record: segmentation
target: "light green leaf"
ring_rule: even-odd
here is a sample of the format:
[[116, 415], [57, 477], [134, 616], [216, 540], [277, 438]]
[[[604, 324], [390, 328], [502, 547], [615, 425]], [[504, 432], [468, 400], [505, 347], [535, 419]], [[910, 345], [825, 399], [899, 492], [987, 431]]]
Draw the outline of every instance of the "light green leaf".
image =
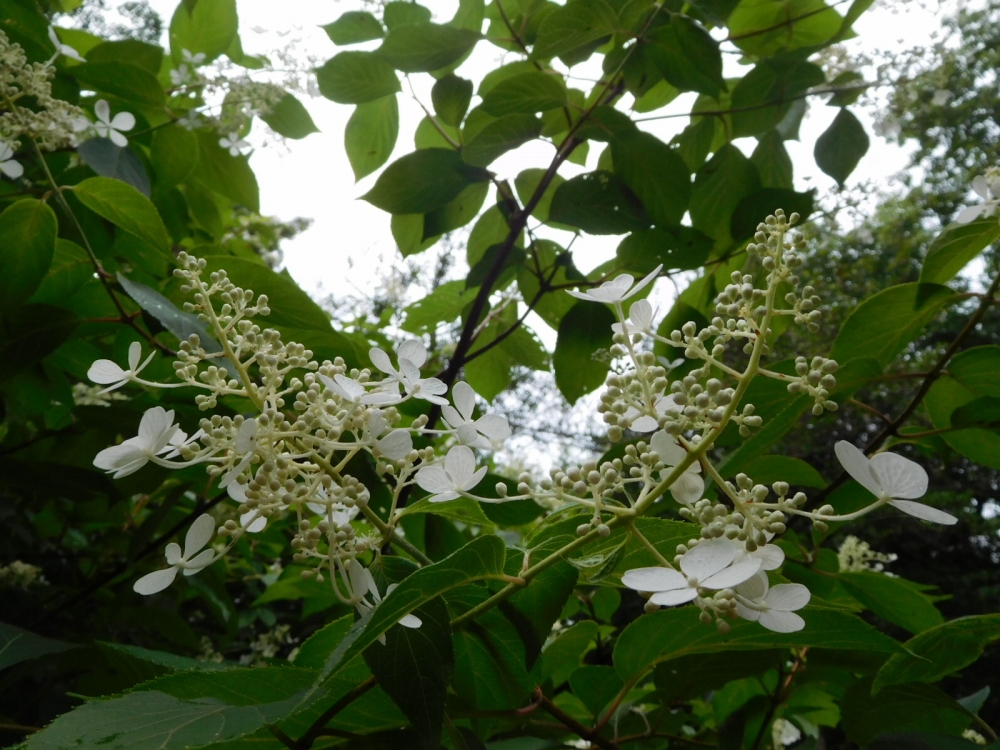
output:
[[750, 463], [746, 473], [758, 484], [770, 485], [778, 481], [783, 481], [793, 486], [820, 488], [826, 487], [826, 482], [814, 467], [801, 459], [788, 456], [776, 455], [766, 455], [755, 459]]
[[842, 186], [869, 148], [869, 139], [862, 125], [852, 113], [842, 108], [828, 129], [817, 139], [814, 150], [815, 161], [822, 171], [832, 177]]
[[519, 147], [525, 143], [538, 137], [542, 129], [542, 122], [532, 114], [509, 114], [501, 117], [482, 128], [463, 148], [463, 158], [467, 163], [479, 167], [485, 167], [505, 153]]
[[841, 29], [842, 20], [839, 14], [822, 0], [742, 0], [727, 20], [730, 37], [738, 47], [748, 53], [762, 57], [768, 57], [780, 51], [820, 45], [834, 37]]
[[445, 502], [432, 503], [428, 497], [407, 505], [400, 515], [405, 516], [415, 514], [432, 514], [459, 521], [471, 525], [488, 527], [493, 525], [483, 512], [479, 503], [471, 498], [462, 497]]
[[89, 257], [84, 249], [72, 242], [60, 238], [55, 241], [55, 252], [47, 273], [30, 299], [30, 303], [43, 303], [58, 306], [67, 302], [80, 287], [93, 277], [94, 269]]
[[168, 252], [170, 243], [163, 221], [152, 202], [135, 188], [119, 180], [103, 177], [94, 177], [83, 181], [74, 186], [74, 195], [86, 206], [99, 215], [142, 240], [152, 247], [163, 252]]
[[395, 147], [399, 125], [398, 105], [396, 95], [391, 95], [359, 104], [348, 121], [345, 131], [345, 150], [357, 181], [370, 174], [385, 164]]
[[427, 22], [423, 23], [409, 24], [392, 28], [382, 44], [375, 54], [399, 71], [408, 72], [428, 72], [438, 70], [458, 61], [468, 53], [482, 37], [478, 33], [464, 29]]
[[649, 133], [635, 131], [611, 141], [614, 170], [631, 190], [639, 197], [648, 215], [656, 224], [670, 226], [679, 224], [687, 210], [691, 195], [690, 173], [683, 159], [664, 143]]
[[178, 125], [168, 125], [154, 130], [151, 146], [151, 158], [156, 177], [156, 185], [158, 194], [183, 182], [193, 171], [198, 164], [199, 150], [198, 139], [193, 133]]
[[534, 114], [565, 106], [567, 99], [565, 84], [561, 79], [549, 74], [537, 71], [531, 71], [512, 76], [497, 83], [483, 98], [482, 108], [490, 114], [499, 117], [505, 115], [521, 113]]
[[316, 70], [318, 86], [323, 96], [337, 103], [358, 104], [368, 102], [394, 94], [402, 89], [392, 66], [372, 52], [346, 51], [338, 54]]
[[374, 188], [361, 198], [392, 214], [423, 214], [445, 205], [454, 198], [471, 183], [489, 180], [489, 172], [464, 163], [459, 153], [451, 149], [427, 148], [405, 155], [388, 166], [379, 177]]
[[343, 14], [335, 21], [322, 27], [332, 42], [337, 45], [346, 45], [358, 43], [384, 37], [384, 30], [382, 25], [374, 15], [365, 11], [348, 11]]
[[[503, 346], [497, 345], [489, 348], [465, 363], [464, 368], [467, 381], [479, 395], [490, 402], [510, 385], [512, 368], [515, 362]], [[499, 320], [492, 323], [477, 336], [474, 350], [480, 350], [489, 345], [510, 325], [506, 322]], [[491, 263], [489, 253], [484, 258], [483, 263]]]
[[226, 52], [236, 36], [238, 28], [238, 18], [235, 0], [198, 0], [191, 8], [187, 2], [179, 3], [170, 24], [170, 37], [171, 55], [175, 62], [179, 63], [183, 61], [183, 50], [188, 50], [191, 54], [204, 53], [209, 61]]
[[642, 203], [616, 174], [599, 170], [574, 177], [558, 187], [553, 197], [549, 214], [549, 220], [578, 227], [591, 234], [620, 234], [647, 228], [650, 224]]
[[600, 353], [610, 348], [612, 336], [611, 326], [615, 321], [615, 317], [607, 307], [599, 303], [580, 300], [574, 305], [560, 322], [553, 362], [557, 387], [571, 405], [582, 396], [601, 386], [608, 371], [609, 360]]
[[434, 84], [431, 94], [434, 109], [441, 121], [453, 127], [458, 127], [467, 112], [473, 93], [473, 82], [455, 75], [451, 73], [441, 78]]
[[408, 25], [430, 22], [432, 15], [430, 9], [418, 3], [407, 0], [393, 0], [385, 4], [384, 13], [384, 20], [387, 27], [391, 30]]
[[54, 212], [43, 202], [33, 199], [24, 199], [11, 204], [0, 215], [0, 265], [3, 269], [0, 279], [0, 312], [9, 313], [32, 295], [41, 283], [51, 265], [56, 246], [57, 220]]
[[944, 284], [951, 280], [971, 261], [1000, 237], [1000, 224], [995, 217], [988, 217], [964, 224], [953, 223], [945, 227], [928, 248], [921, 271], [920, 282]]
[[125, 63], [143, 68], [154, 75], [158, 75], [162, 67], [163, 55], [163, 49], [157, 45], [151, 44], [135, 39], [122, 39], [113, 41], [105, 41], [90, 48], [85, 54], [88, 63], [102, 63], [106, 62]]
[[261, 119], [271, 127], [278, 134], [290, 139], [301, 139], [311, 134], [319, 131], [305, 107], [295, 96], [286, 92], [283, 98], [276, 103], [267, 113], [261, 115]]
[[948, 364], [947, 369], [951, 377], [970, 390], [977, 396], [993, 396], [1000, 397], [1000, 346], [991, 345], [968, 348], [954, 356]]
[[[153, 108], [163, 108], [165, 96], [157, 77], [142, 67], [122, 62], [88, 63], [73, 67], [73, 75], [87, 88], [112, 95], [126, 101]], [[120, 105], [111, 111], [116, 114], [119, 110]]]
[[401, 325], [403, 330], [413, 333], [419, 333], [425, 330], [434, 330], [438, 324], [450, 322], [458, 318], [464, 308], [472, 302], [478, 292], [478, 288], [466, 289], [465, 280], [456, 280], [439, 285], [430, 293], [404, 309], [404, 319]]
[[198, 163], [192, 175], [205, 187], [255, 212], [260, 210], [258, 182], [246, 156], [234, 157], [219, 145], [219, 137], [213, 132], [204, 132], [198, 131], [197, 135], [199, 142], [199, 156]]
[[715, 97], [725, 86], [722, 74], [722, 59], [718, 44], [701, 25], [681, 14], [671, 14], [669, 23], [655, 29], [650, 35], [653, 44], [646, 49], [665, 80], [681, 91], [696, 91]]
[[532, 57], [539, 59], [550, 59], [575, 51], [580, 48], [594, 43], [616, 31], [619, 25], [616, 11], [604, 0], [574, 0], [552, 12], [541, 24], [535, 44], [532, 51]]

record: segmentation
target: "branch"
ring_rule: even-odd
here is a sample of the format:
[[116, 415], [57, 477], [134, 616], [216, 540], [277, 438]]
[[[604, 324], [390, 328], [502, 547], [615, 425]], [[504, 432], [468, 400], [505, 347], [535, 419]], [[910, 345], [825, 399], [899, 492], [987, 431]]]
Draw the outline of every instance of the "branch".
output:
[[553, 703], [544, 694], [540, 688], [536, 688], [536, 698], [540, 703], [540, 707], [557, 719], [569, 729], [580, 737], [589, 741], [605, 750], [616, 750], [615, 744], [605, 738], [601, 737], [594, 731], [580, 723]]

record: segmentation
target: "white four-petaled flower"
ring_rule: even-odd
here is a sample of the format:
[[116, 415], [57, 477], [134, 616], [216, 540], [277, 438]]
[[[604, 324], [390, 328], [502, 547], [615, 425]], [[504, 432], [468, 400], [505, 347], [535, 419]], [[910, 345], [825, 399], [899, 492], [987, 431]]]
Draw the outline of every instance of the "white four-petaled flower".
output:
[[128, 140], [122, 133], [130, 130], [136, 125], [135, 116], [128, 112], [121, 112], [111, 118], [110, 107], [107, 101], [102, 99], [95, 104], [94, 112], [97, 119], [93, 127], [99, 136], [110, 139], [116, 146], [123, 148], [127, 146]]
[[72, 47], [61, 42], [57, 35], [55, 28], [50, 25], [48, 29], [48, 34], [49, 38], [56, 50], [56, 56], [61, 55], [80, 62], [86, 62], [86, 60]]
[[193, 54], [187, 49], [182, 49], [182, 58], [185, 63], [193, 67], [200, 65], [206, 61], [206, 55], [204, 52], [200, 52]]
[[[700, 463], [695, 459], [669, 487], [671, 494], [676, 501], [687, 504], [694, 503], [701, 499], [704, 491], [704, 481], [700, 475], [701, 469]], [[671, 471], [687, 457], [688, 453], [677, 441], [674, 437], [661, 430], [653, 435], [650, 441], [650, 447], [658, 454], [660, 459], [667, 467], [661, 471], [661, 477], [665, 478]]]
[[611, 326], [614, 333], [634, 334], [647, 332], [651, 327], [653, 316], [653, 308], [651, 303], [647, 299], [639, 300], [632, 304], [629, 310], [629, 320], [624, 323], [616, 323]]
[[388, 354], [383, 350], [376, 348], [370, 349], [369, 357], [377, 369], [390, 376], [373, 391], [364, 397], [364, 403], [385, 405], [399, 402], [398, 390], [401, 385], [408, 396], [420, 398], [442, 406], [447, 405], [447, 400], [443, 396], [447, 391], [447, 386], [437, 378], [420, 378], [420, 367], [426, 362], [427, 356], [426, 348], [419, 340], [411, 339], [401, 343], [397, 350], [399, 369], [393, 367]]
[[379, 453], [391, 460], [398, 460], [404, 458], [413, 448], [411, 435], [408, 430], [400, 428], [392, 430], [385, 436], [381, 437], [388, 428], [388, 423], [382, 411], [374, 410], [369, 413], [368, 422], [368, 437]]
[[233, 131], [228, 136], [224, 137], [219, 140], [219, 145], [223, 148], [228, 150], [230, 155], [234, 157], [240, 156], [243, 149], [248, 148], [251, 144], [241, 138], [237, 132]]
[[760, 569], [761, 563], [759, 559], [747, 557], [737, 561], [735, 547], [727, 539], [716, 539], [703, 542], [684, 554], [680, 562], [681, 571], [663, 567], [649, 567], [629, 570], [622, 576], [622, 583], [629, 588], [644, 592], [654, 592], [649, 602], [662, 606], [675, 606], [694, 600], [698, 595], [699, 589], [721, 590], [734, 587], [746, 581]]
[[511, 435], [511, 431], [506, 418], [500, 415], [488, 414], [481, 416], [478, 420], [473, 420], [475, 405], [475, 392], [466, 382], [460, 381], [452, 387], [452, 396], [455, 406], [443, 405], [442, 415], [447, 424], [456, 431], [460, 442], [467, 445], [488, 450]]
[[214, 561], [214, 552], [210, 548], [200, 552], [211, 539], [215, 531], [214, 519], [209, 514], [203, 514], [191, 525], [186, 534], [183, 554], [179, 545], [172, 542], [165, 547], [165, 555], [167, 562], [171, 567], [148, 574], [137, 580], [132, 588], [136, 593], [147, 595], [154, 594], [166, 588], [175, 580], [178, 570], [183, 570], [185, 576], [194, 575]]
[[[379, 593], [377, 585], [370, 571], [362, 566], [357, 560], [350, 560], [348, 572], [356, 608], [362, 616], [366, 614], [380, 605], [394, 591], [398, 584], [389, 584], [384, 598]], [[422, 624], [420, 618], [412, 614], [405, 614], [399, 621], [400, 625], [413, 629], [420, 628]], [[381, 644], [385, 646], [386, 640], [384, 632], [377, 638]], [[374, 603], [370, 603], [365, 597], [370, 594]]]
[[780, 584], [770, 588], [766, 574], [761, 571], [735, 588], [737, 611], [741, 618], [752, 621], [757, 621], [765, 628], [777, 633], [789, 633], [801, 630], [806, 623], [795, 611], [805, 607], [812, 596], [806, 586], [799, 584]]
[[129, 370], [124, 370], [115, 362], [105, 359], [96, 360], [88, 370], [87, 376], [91, 381], [101, 385], [108, 385], [99, 393], [102, 394], [115, 390], [126, 384], [135, 376], [145, 368], [154, 356], [153, 352], [140, 364], [142, 349], [141, 344], [137, 341], [130, 344], [128, 356]]
[[634, 277], [628, 274], [621, 274], [613, 280], [604, 282], [600, 286], [583, 291], [567, 290], [569, 294], [582, 300], [606, 303], [614, 303], [623, 301], [633, 296], [654, 280], [662, 269], [661, 265], [633, 286]]
[[463, 444], [451, 447], [445, 458], [444, 467], [437, 465], [428, 465], [421, 468], [416, 475], [416, 482], [423, 489], [432, 494], [429, 502], [443, 502], [460, 497], [462, 493], [470, 490], [477, 486], [487, 472], [487, 466], [476, 470], [476, 461], [472, 450]]
[[12, 158], [14, 153], [12, 147], [4, 141], [0, 140], [0, 173], [13, 180], [20, 178], [24, 171], [23, 166]]
[[974, 178], [972, 185], [973, 189], [979, 197], [983, 199], [982, 203], [963, 209], [955, 219], [960, 223], [968, 223], [978, 218], [991, 216], [1000, 209], [1000, 169], [996, 168], [987, 169], [986, 175], [980, 175]]
[[113, 474], [115, 479], [130, 475], [155, 458], [176, 448], [179, 426], [173, 423], [175, 413], [158, 406], [146, 411], [141, 419], [137, 437], [129, 438], [119, 445], [106, 448], [98, 453], [93, 462], [95, 466]]
[[835, 453], [847, 473], [866, 489], [881, 500], [912, 516], [925, 520], [946, 525], [956, 524], [957, 520], [954, 516], [925, 504], [911, 501], [926, 494], [928, 486], [928, 474], [919, 464], [894, 453], [879, 453], [869, 459], [856, 447], [847, 441], [839, 441], [835, 446]]

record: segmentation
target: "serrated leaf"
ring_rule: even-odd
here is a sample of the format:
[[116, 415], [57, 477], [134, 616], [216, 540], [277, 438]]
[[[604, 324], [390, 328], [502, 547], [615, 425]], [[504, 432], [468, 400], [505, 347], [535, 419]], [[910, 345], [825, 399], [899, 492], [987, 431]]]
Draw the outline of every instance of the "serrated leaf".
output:
[[696, 91], [715, 97], [725, 86], [722, 74], [722, 59], [718, 44], [703, 27], [691, 19], [680, 14], [671, 14], [669, 23], [657, 28], [649, 35], [652, 42], [645, 50], [666, 80], [681, 91]]
[[357, 105], [345, 128], [345, 149], [357, 182], [385, 164], [394, 149], [398, 135], [399, 119], [397, 98], [394, 94]]
[[427, 330], [433, 330], [438, 324], [450, 322], [458, 318], [462, 311], [475, 297], [479, 287], [467, 290], [465, 280], [456, 280], [442, 284], [404, 310], [404, 319], [401, 325], [403, 330], [413, 333], [417, 333]]
[[862, 125], [852, 113], [845, 109], [841, 109], [828, 129], [817, 139], [814, 150], [814, 156], [817, 164], [823, 172], [834, 178], [842, 186], [869, 148], [869, 139]]
[[464, 29], [424, 22], [393, 27], [375, 54], [397, 70], [404, 72], [429, 72], [444, 68], [459, 60], [469, 52], [482, 37], [478, 33]]
[[467, 112], [472, 97], [474, 85], [472, 81], [462, 78], [451, 73], [439, 79], [432, 88], [431, 96], [434, 109], [441, 121], [453, 127], [458, 127]]
[[376, 100], [397, 93], [401, 88], [398, 77], [390, 64], [372, 52], [346, 51], [338, 54], [316, 70], [317, 81], [321, 94], [332, 101], [339, 103], [359, 104]]
[[713, 245], [712, 239], [700, 231], [684, 226], [668, 228], [655, 227], [651, 229], [633, 232], [620, 243], [617, 249], [617, 256], [627, 270], [645, 274], [650, 272], [657, 266], [662, 264], [668, 270], [691, 270], [701, 267], [707, 259]]
[[337, 45], [346, 45], [364, 42], [384, 37], [384, 30], [382, 25], [374, 15], [365, 11], [348, 11], [343, 14], [335, 21], [322, 27], [332, 42]]
[[566, 106], [567, 97], [565, 85], [561, 79], [549, 74], [537, 71], [530, 71], [504, 79], [491, 88], [483, 97], [482, 109], [495, 117], [519, 113], [534, 114]]
[[599, 170], [572, 178], [558, 187], [553, 197], [549, 213], [549, 220], [578, 227], [591, 234], [623, 234], [630, 231], [645, 229], [651, 224], [639, 198], [613, 173]]
[[38, 658], [47, 654], [65, 651], [77, 647], [72, 644], [40, 636], [18, 627], [0, 622], [0, 671], [21, 662]]
[[913, 633], [920, 633], [943, 623], [943, 618], [930, 599], [903, 579], [892, 577], [873, 571], [862, 571], [851, 573], [841, 573], [840, 578], [848, 592], [875, 614]]
[[689, 209], [693, 226], [717, 240], [729, 240], [732, 218], [741, 200], [759, 189], [760, 181], [756, 168], [734, 145], [728, 144], [721, 148], [696, 173]]
[[466, 164], [459, 153], [451, 149], [427, 148], [405, 155], [388, 166], [379, 177], [374, 188], [361, 198], [392, 214], [423, 214], [437, 209], [449, 202], [471, 183], [489, 180], [489, 171]]
[[94, 177], [83, 181], [74, 186], [74, 194], [85, 206], [122, 229], [134, 235], [152, 247], [165, 253], [169, 250], [169, 238], [161, 217], [152, 202], [135, 188], [119, 180], [105, 177]]
[[687, 210], [691, 195], [690, 173], [682, 157], [653, 135], [639, 131], [611, 140], [613, 165], [615, 172], [641, 201], [646, 212], [653, 222], [659, 225], [669, 226], [679, 224]]
[[501, 117], [483, 127], [476, 135], [467, 142], [463, 149], [462, 156], [467, 163], [479, 167], [486, 167], [502, 155], [538, 137], [542, 129], [542, 122], [532, 114], [509, 114]]
[[532, 50], [532, 57], [539, 59], [548, 59], [561, 56], [592, 44], [614, 32], [618, 27], [618, 18], [613, 8], [604, 0], [575, 0], [553, 11], [541, 24], [535, 44]]

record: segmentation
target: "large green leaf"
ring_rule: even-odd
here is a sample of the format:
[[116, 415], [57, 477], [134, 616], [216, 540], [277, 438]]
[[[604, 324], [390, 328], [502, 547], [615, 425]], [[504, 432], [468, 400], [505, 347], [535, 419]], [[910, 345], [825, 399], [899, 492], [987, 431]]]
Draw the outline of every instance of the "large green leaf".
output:
[[236, 37], [238, 29], [238, 18], [235, 0], [197, 0], [196, 3], [183, 2], [179, 3], [170, 24], [170, 37], [171, 55], [176, 63], [183, 62], [183, 51], [186, 50], [193, 54], [203, 53], [209, 61], [226, 52]]
[[549, 220], [578, 227], [591, 234], [621, 234], [649, 227], [650, 223], [641, 201], [624, 183], [618, 176], [610, 172], [600, 170], [573, 177], [560, 185], [553, 196], [549, 214]]
[[290, 139], [301, 139], [311, 134], [319, 131], [306, 108], [294, 95], [287, 93], [267, 112], [261, 115], [261, 119], [271, 127], [278, 134]]
[[614, 32], [618, 27], [618, 17], [611, 5], [604, 0], [572, 0], [550, 14], [542, 23], [532, 51], [532, 56], [539, 59], [548, 59], [561, 56], [596, 42]]
[[332, 42], [337, 45], [346, 45], [358, 43], [384, 37], [384, 29], [378, 19], [370, 13], [365, 11], [348, 11], [343, 14], [335, 21], [322, 27]]
[[696, 173], [689, 209], [693, 226], [717, 240], [729, 240], [731, 220], [738, 205], [742, 199], [759, 189], [760, 179], [755, 166], [731, 143], [720, 148]]
[[834, 37], [841, 31], [842, 17], [822, 0], [742, 0], [727, 19], [730, 37], [738, 47], [748, 53], [762, 57], [770, 56], [780, 51], [820, 45]]
[[670, 226], [679, 224], [687, 210], [691, 195], [690, 174], [684, 161], [677, 153], [653, 135], [638, 130], [621, 136], [611, 141], [614, 170], [641, 201], [649, 217], [658, 225]]
[[423, 233], [425, 238], [436, 237], [464, 226], [470, 222], [477, 216], [489, 192], [490, 184], [486, 182], [474, 182], [466, 187], [453, 199], [446, 204], [425, 214], [424, 219]]
[[392, 214], [419, 214], [426, 213], [445, 205], [472, 183], [489, 180], [489, 173], [485, 170], [466, 164], [459, 153], [451, 149], [429, 148], [409, 153], [389, 165], [379, 177], [374, 187], [361, 198]]
[[791, 190], [794, 186], [792, 162], [784, 145], [784, 139], [778, 131], [774, 128], [761, 137], [751, 156], [751, 161], [757, 168], [760, 176], [762, 188], [778, 188]]
[[[161, 108], [166, 100], [163, 90], [155, 75], [137, 65], [120, 62], [88, 63], [73, 68], [73, 75], [87, 88], [112, 95], [126, 101], [153, 108]], [[117, 113], [119, 108], [113, 108], [113, 112]]]
[[916, 684], [890, 686], [872, 696], [872, 678], [868, 677], [853, 684], [842, 701], [842, 727], [848, 738], [862, 747], [868, 746], [875, 738], [884, 733], [911, 730], [925, 730], [957, 735], [969, 725], [971, 717], [962, 707], [945, 693], [930, 685]]
[[425, 330], [434, 330], [438, 324], [454, 321], [475, 298], [479, 288], [467, 289], [464, 280], [456, 280], [442, 284], [404, 310], [404, 319], [401, 325], [402, 330], [417, 334]]
[[530, 71], [502, 80], [483, 97], [482, 109], [492, 115], [499, 117], [504, 115], [520, 113], [534, 114], [565, 106], [567, 93], [562, 79], [539, 71]]
[[348, 121], [345, 131], [345, 150], [357, 181], [384, 165], [395, 147], [399, 125], [398, 104], [396, 94], [359, 104]]
[[611, 326], [615, 321], [615, 317], [607, 307], [598, 303], [581, 300], [573, 306], [560, 322], [553, 362], [556, 384], [563, 396], [572, 404], [584, 395], [602, 386], [608, 370], [608, 361], [600, 353], [610, 348], [612, 336]]
[[83, 181], [74, 186], [74, 194], [83, 204], [99, 215], [137, 237], [152, 247], [165, 253], [169, 250], [170, 241], [165, 226], [154, 204], [134, 187], [116, 179], [105, 177], [94, 177]]
[[337, 103], [349, 103], [358, 104], [371, 101], [394, 94], [401, 90], [399, 81], [391, 65], [383, 59], [371, 52], [347, 51], [338, 54], [316, 70], [317, 82], [323, 96]]
[[70, 337], [80, 321], [72, 312], [46, 304], [27, 304], [15, 309], [13, 313], [0, 317], [0, 382], [4, 381], [52, 353]]
[[542, 122], [532, 114], [507, 114], [488, 124], [476, 133], [463, 148], [463, 159], [469, 164], [484, 168], [505, 153], [516, 148], [538, 137], [542, 129]]
[[152, 137], [151, 158], [156, 177], [156, 186], [158, 191], [164, 191], [181, 183], [192, 173], [198, 162], [199, 151], [198, 138], [186, 128], [176, 125], [168, 125], [155, 130]]
[[1000, 237], [1000, 224], [995, 217], [987, 217], [965, 224], [953, 223], [945, 227], [928, 248], [923, 264], [920, 277], [921, 282], [944, 284], [951, 280], [973, 259]]
[[583, 656], [590, 647], [598, 633], [598, 624], [592, 620], [585, 620], [575, 624], [560, 633], [547, 645], [542, 653], [542, 681], [551, 680], [555, 688], [561, 685], [580, 664]]
[[25, 199], [13, 203], [0, 214], [0, 265], [3, 269], [0, 279], [0, 313], [9, 313], [32, 295], [41, 283], [52, 263], [56, 245], [57, 221], [55, 214], [47, 204], [34, 199]]
[[813, 63], [803, 62], [796, 64], [784, 59], [779, 61], [762, 61], [737, 83], [731, 94], [731, 106], [734, 111], [731, 117], [733, 138], [751, 135], [758, 136], [774, 128], [778, 128], [802, 94], [811, 88], [825, 83], [826, 79], [822, 69]]
[[806, 220], [813, 212], [815, 189], [802, 193], [787, 189], [771, 188], [763, 188], [741, 199], [733, 213], [729, 230], [734, 240], [743, 241], [753, 237], [758, 226], [765, 217], [772, 214], [779, 208], [785, 211], [786, 217], [798, 212], [802, 220]]
[[57, 239], [55, 245], [55, 252], [48, 271], [29, 301], [33, 303], [41, 303], [58, 306], [65, 304], [81, 286], [93, 277], [94, 270], [90, 258], [84, 249], [69, 240]]
[[77, 152], [81, 159], [100, 176], [115, 178], [133, 186], [148, 198], [151, 193], [150, 181], [142, 162], [132, 147], [121, 148], [106, 138], [91, 138], [78, 145]]
[[652, 271], [656, 266], [662, 264], [665, 269], [690, 270], [701, 267], [707, 259], [713, 245], [712, 239], [700, 231], [683, 225], [670, 228], [655, 227], [651, 229], [633, 232], [620, 243], [617, 249], [617, 257], [628, 270], [645, 274]]
[[[982, 396], [977, 397], [977, 393], [953, 377], [945, 376], [935, 381], [925, 397], [925, 405], [935, 429], [944, 429], [959, 426], [953, 423], [953, 416], [958, 414], [958, 423], [961, 424], [963, 415], [976, 408], [975, 404]], [[953, 449], [975, 462], [994, 468], [1000, 468], [1000, 436], [994, 430], [977, 427], [970, 427], [943, 433], [941, 437]]]
[[216, 133], [197, 131], [199, 152], [197, 165], [192, 175], [205, 187], [255, 212], [260, 210], [259, 188], [256, 177], [246, 156], [235, 157], [219, 145], [219, 139]]
[[862, 125], [852, 113], [845, 109], [841, 109], [828, 129], [817, 139], [814, 150], [815, 161], [822, 171], [832, 177], [842, 186], [869, 148], [869, 139]]
[[20, 662], [35, 659], [50, 653], [57, 653], [74, 648], [76, 645], [40, 636], [18, 627], [0, 622], [0, 671]]
[[431, 96], [434, 109], [440, 119], [444, 124], [458, 128], [467, 111], [472, 97], [474, 86], [473, 82], [452, 74], [450, 74], [439, 79], [432, 88]]
[[391, 29], [376, 54], [397, 70], [405, 72], [428, 72], [444, 68], [458, 61], [469, 52], [482, 37], [478, 33], [464, 29], [426, 22], [406, 25]]
[[692, 606], [677, 609], [663, 610], [639, 618], [623, 630], [614, 649], [614, 665], [624, 680], [633, 679], [656, 663], [690, 654], [759, 648], [811, 647], [829, 649], [868, 651], [889, 654], [902, 652], [900, 645], [853, 614], [838, 611], [809, 608], [799, 613], [807, 623], [802, 631], [785, 634], [771, 632], [756, 623], [742, 620], [734, 623], [730, 633], [723, 635], [716, 628], [700, 623], [698, 610]]
[[681, 14], [671, 14], [669, 23], [655, 29], [649, 36], [653, 43], [646, 50], [665, 79], [676, 88], [685, 91], [695, 91], [715, 97], [725, 85], [722, 74], [722, 58], [718, 44], [701, 25]]
[[848, 592], [875, 614], [913, 633], [917, 633], [927, 630], [943, 623], [943, 617], [928, 597], [923, 594], [912, 584], [904, 579], [889, 576], [873, 571], [841, 573], [840, 578]]

